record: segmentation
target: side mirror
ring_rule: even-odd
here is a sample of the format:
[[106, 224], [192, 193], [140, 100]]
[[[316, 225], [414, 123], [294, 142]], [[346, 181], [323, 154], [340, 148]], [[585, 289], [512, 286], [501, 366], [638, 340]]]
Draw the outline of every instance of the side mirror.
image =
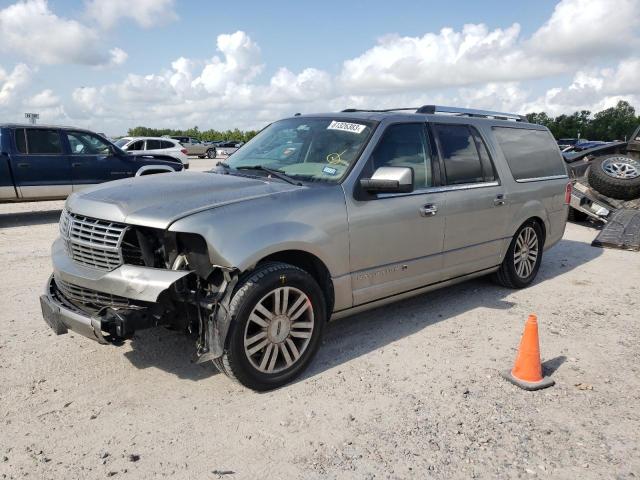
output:
[[364, 190], [373, 193], [409, 193], [413, 191], [414, 187], [414, 172], [412, 168], [406, 167], [381, 167], [376, 170], [371, 178], [360, 179], [360, 185]]

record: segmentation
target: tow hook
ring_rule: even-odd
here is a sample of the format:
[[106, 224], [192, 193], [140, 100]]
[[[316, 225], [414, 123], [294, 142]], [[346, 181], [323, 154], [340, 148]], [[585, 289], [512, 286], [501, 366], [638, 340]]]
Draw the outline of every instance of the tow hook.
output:
[[[117, 310], [110, 307], [104, 307], [97, 315], [92, 318], [92, 325], [100, 343], [112, 343], [132, 337], [135, 331], [153, 326], [152, 319], [144, 309], [136, 310]], [[104, 336], [103, 332], [108, 332], [108, 335]]]

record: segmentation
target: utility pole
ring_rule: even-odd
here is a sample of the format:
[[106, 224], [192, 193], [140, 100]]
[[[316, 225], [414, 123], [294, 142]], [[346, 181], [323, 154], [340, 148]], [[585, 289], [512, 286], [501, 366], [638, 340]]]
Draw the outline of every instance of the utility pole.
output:
[[36, 123], [39, 118], [39, 114], [37, 113], [25, 113], [25, 118], [30, 120], [30, 124], [35, 125]]

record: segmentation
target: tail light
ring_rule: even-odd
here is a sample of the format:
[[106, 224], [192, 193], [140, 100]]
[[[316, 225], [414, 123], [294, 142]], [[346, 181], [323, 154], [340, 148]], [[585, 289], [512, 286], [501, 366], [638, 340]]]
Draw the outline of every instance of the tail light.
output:
[[185, 154], [186, 156], [188, 152], [187, 149], [183, 149], [185, 148], [181, 149], [181, 153]]
[[566, 204], [570, 204], [572, 189], [572, 183], [570, 182], [568, 183], [567, 184], [565, 190], [565, 198], [564, 203]]

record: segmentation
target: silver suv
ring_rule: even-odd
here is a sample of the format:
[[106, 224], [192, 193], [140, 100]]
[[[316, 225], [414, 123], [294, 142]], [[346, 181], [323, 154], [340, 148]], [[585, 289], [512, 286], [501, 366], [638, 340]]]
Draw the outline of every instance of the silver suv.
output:
[[60, 221], [60, 236], [52, 247], [54, 272], [41, 299], [43, 317], [58, 335], [72, 330], [103, 344], [129, 338], [138, 329], [162, 325], [194, 333], [198, 361], [212, 360], [221, 371], [252, 389], [265, 390], [282, 385], [300, 374], [317, 351], [326, 321], [490, 273], [505, 287], [522, 288], [534, 282], [544, 251], [562, 239], [567, 216], [570, 185], [559, 149], [549, 131], [516, 115], [444, 107], [426, 106], [405, 111], [362, 111], [350, 109], [339, 113], [296, 116], [273, 123], [212, 172], [170, 174], [119, 180], [74, 194], [68, 199]]

